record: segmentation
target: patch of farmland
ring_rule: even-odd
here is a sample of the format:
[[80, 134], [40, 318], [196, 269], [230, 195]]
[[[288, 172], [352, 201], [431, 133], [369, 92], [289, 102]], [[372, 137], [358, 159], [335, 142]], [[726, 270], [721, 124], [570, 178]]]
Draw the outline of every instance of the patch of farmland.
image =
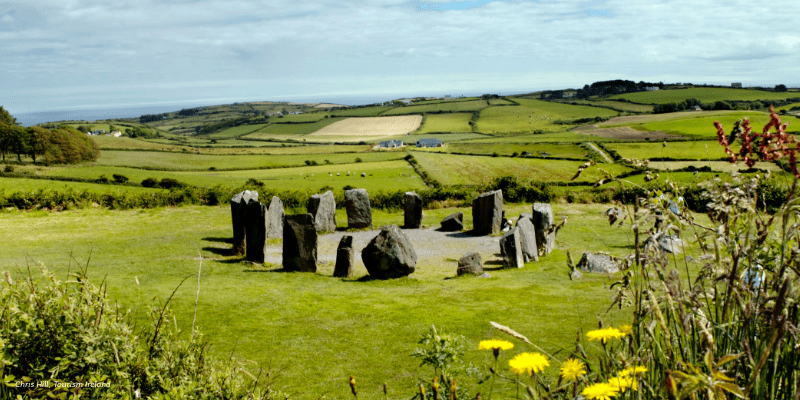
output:
[[633, 93], [610, 96], [609, 99], [625, 99], [636, 103], [655, 104], [677, 103], [690, 98], [694, 98], [702, 102], [710, 102], [732, 100], [752, 101], [757, 100], [774, 100], [800, 97], [800, 94], [796, 92], [772, 92], [756, 90], [725, 88], [688, 88], [686, 89], [675, 89]]
[[[119, 166], [148, 169], [178, 170], [200, 170], [252, 169], [289, 167], [306, 165], [306, 160], [320, 164], [336, 164], [353, 163], [357, 157], [367, 162], [392, 160], [402, 158], [402, 154], [396, 154], [380, 152], [316, 154], [273, 154], [268, 156], [262, 155], [223, 155], [195, 154], [164, 152], [121, 151], [105, 151], [93, 165], [106, 166]], [[330, 146], [316, 146], [324, 148]]]
[[152, 140], [136, 139], [125, 137], [97, 136], [90, 137], [96, 142], [101, 149], [125, 149], [148, 150], [177, 151], [181, 151], [181, 146], [176, 142], [172, 141], [168, 141], [165, 143]]
[[[290, 190], [317, 190], [325, 186], [341, 189], [347, 185], [372, 190], [396, 190], [415, 189], [425, 187], [424, 183], [409, 164], [403, 160], [324, 165], [287, 168], [259, 169], [230, 171], [219, 170], [215, 171], [149, 171], [136, 168], [105, 166], [61, 168], [51, 170], [48, 175], [55, 176], [64, 176], [88, 179], [96, 179], [102, 175], [110, 177], [114, 174], [125, 175], [132, 182], [140, 182], [148, 177], [158, 179], [171, 178], [190, 185], [204, 187], [222, 186], [235, 187], [242, 185], [250, 178], [264, 181], [267, 187]], [[360, 173], [367, 173], [367, 177], [361, 177]], [[391, 156], [391, 153], [379, 153]]]
[[377, 117], [348, 118], [326, 126], [309, 135], [310, 137], [325, 136], [329, 136], [350, 137], [350, 141], [359, 141], [368, 138], [382, 137], [407, 134], [417, 129], [422, 121], [422, 115], [407, 115], [409, 116]]
[[568, 100], [559, 101], [562, 103], [582, 105], [590, 105], [613, 108], [618, 110], [641, 113], [650, 113], [654, 110], [652, 105], [637, 104], [619, 101], [601, 100], [573, 100]]
[[256, 125], [243, 125], [230, 128], [226, 129], [225, 130], [207, 135], [203, 135], [203, 138], [212, 139], [228, 139], [246, 135], [257, 131], [263, 128], [269, 124], [258, 124]]
[[0, 179], [0, 195], [4, 194], [9, 195], [15, 192], [31, 192], [39, 190], [50, 190], [54, 191], [70, 189], [82, 192], [86, 191], [92, 193], [106, 193], [110, 192], [119, 193], [153, 193], [165, 190], [133, 186], [111, 185], [94, 183], [61, 181], [56, 181], [44, 179], [15, 178], [4, 177]]
[[[570, 181], [582, 163], [581, 161], [532, 159], [519, 158], [479, 156], [426, 153], [427, 152], [414, 152], [414, 156], [422, 168], [433, 178], [446, 185], [475, 185], [484, 183], [498, 177], [512, 175], [521, 179], [551, 182], [559, 181], [564, 182]], [[583, 182], [594, 182], [604, 177], [597, 165], [586, 170], [576, 181]], [[618, 175], [631, 169], [618, 164], [603, 164], [602, 168], [614, 175]]]
[[[651, 168], [670, 171], [693, 166], [698, 168], [708, 166], [714, 171], [728, 173], [741, 171], [749, 169], [748, 167], [742, 163], [731, 163], [727, 161], [670, 161], [666, 162], [660, 161], [653, 161], [648, 164]], [[759, 169], [772, 171], [773, 172], [783, 171], [779, 166], [774, 163], [768, 162], [759, 162], [753, 167]]]
[[721, 122], [726, 132], [729, 132], [736, 120], [746, 117], [750, 119], [751, 127], [756, 131], [760, 131], [763, 126], [769, 121], [769, 113], [754, 111], [741, 112], [720, 114], [713, 113], [706, 115], [698, 115], [682, 119], [678, 119], [634, 125], [632, 127], [636, 129], [652, 131], [660, 131], [677, 134], [690, 137], [703, 138], [716, 138], [716, 130], [713, 124], [715, 120]]
[[[518, 98], [519, 106], [495, 107], [487, 108], [481, 111], [477, 124], [477, 131], [485, 133], [532, 133], [537, 131], [546, 132], [564, 131], [574, 126], [568, 122], [578, 119], [599, 117], [606, 118], [618, 115], [615, 111], [596, 107], [580, 106], [535, 100]], [[566, 122], [562, 124], [556, 122]]]
[[477, 100], [481, 100], [477, 97], [463, 97], [465, 98], [447, 99], [438, 99], [418, 101], [414, 102], [414, 105], [421, 105], [434, 104], [454, 102], [472, 101]]
[[328, 113], [320, 112], [311, 112], [313, 113], [291, 114], [285, 115], [277, 117], [270, 117], [270, 121], [273, 123], [300, 122], [315, 122], [324, 119]]
[[474, 100], [470, 101], [447, 102], [424, 105], [397, 107], [383, 113], [382, 115], [393, 115], [421, 113], [442, 112], [470, 112], [480, 110], [489, 106], [486, 100]]
[[650, 131], [638, 130], [628, 127], [598, 128], [597, 125], [589, 125], [575, 128], [574, 131], [584, 134], [616, 140], [652, 140], [677, 139], [681, 138], [681, 136], [669, 134], [659, 131]]
[[376, 116], [389, 109], [395, 108], [391, 106], [375, 106], [373, 107], [364, 107], [344, 109], [338, 110], [333, 110], [327, 114], [333, 117], [354, 117], [361, 116], [365, 117], [370, 116]]
[[527, 134], [503, 136], [491, 136], [483, 135], [479, 138], [464, 140], [468, 143], [516, 143], [520, 144], [531, 143], [579, 143], [586, 142], [589, 138], [594, 142], [612, 141], [615, 139], [600, 137], [588, 137], [585, 134], [573, 131], [567, 131], [565, 132], [554, 132], [539, 134]]
[[656, 158], [689, 159], [690, 160], [717, 160], [728, 156], [724, 152], [724, 148], [715, 141], [688, 141], [676, 142], [672, 141], [667, 143], [664, 147], [662, 143], [609, 143], [605, 144], [606, 147], [617, 152], [622, 158], [635, 158], [641, 160]]
[[510, 156], [514, 157], [519, 156], [524, 152], [528, 152], [531, 156], [536, 157], [566, 158], [581, 159], [588, 159], [589, 150], [577, 144], [530, 144], [508, 143], [484, 143], [454, 142], [440, 148], [414, 148], [414, 151], [439, 152], [446, 153], [476, 155], [491, 155], [496, 154], [500, 156]]
[[424, 123], [416, 133], [420, 134], [438, 132], [471, 132], [473, 128], [468, 124], [473, 114], [469, 113], [450, 113], [446, 114], [429, 114], [425, 116]]
[[311, 123], [297, 123], [293, 124], [283, 123], [279, 123], [271, 124], [263, 128], [256, 132], [244, 136], [244, 138], [261, 139], [266, 139], [275, 138], [276, 136], [286, 136], [290, 137], [307, 135], [329, 125], [342, 120], [342, 118], [324, 118], [326, 119]]

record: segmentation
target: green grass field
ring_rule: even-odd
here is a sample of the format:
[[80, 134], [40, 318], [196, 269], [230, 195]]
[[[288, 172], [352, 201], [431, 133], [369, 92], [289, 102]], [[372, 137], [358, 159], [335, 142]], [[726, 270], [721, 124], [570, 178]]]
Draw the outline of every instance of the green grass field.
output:
[[689, 98], [694, 98], [702, 102], [709, 102], [731, 100], [740, 100], [747, 101], [762, 100], [785, 99], [789, 98], [800, 97], [800, 93], [796, 92], [772, 92], [756, 90], [725, 88], [689, 88], [685, 89], [662, 90], [647, 92], [640, 92], [610, 96], [611, 99], [625, 99], [636, 103], [655, 104], [677, 103]]
[[376, 152], [351, 153], [293, 154], [248, 155], [215, 155], [160, 152], [141, 152], [105, 151], [94, 165], [107, 166], [120, 166], [140, 168], [176, 170], [208, 170], [212, 168], [220, 170], [235, 169], [248, 169], [290, 167], [306, 165], [305, 160], [314, 161], [320, 164], [338, 164], [353, 163], [356, 158], [360, 158], [365, 162], [384, 161], [402, 158], [402, 154], [398, 153]]
[[421, 134], [437, 132], [472, 132], [472, 127], [468, 124], [472, 116], [472, 113], [451, 113], [449, 114], [429, 114], [425, 116], [424, 123], [418, 130], [413, 133], [417, 134]]
[[[135, 168], [108, 166], [62, 167], [38, 168], [40, 175], [71, 177], [85, 179], [96, 179], [103, 175], [111, 178], [113, 174], [125, 175], [132, 182], [140, 182], [148, 177], [160, 180], [164, 178], [172, 178], [192, 186], [209, 187], [220, 185], [230, 187], [239, 187], [251, 178], [264, 181], [267, 187], [283, 190], [317, 190], [327, 185], [338, 190], [345, 186], [363, 187], [372, 190], [398, 190], [422, 188], [425, 184], [405, 160], [395, 161], [368, 162], [332, 165], [307, 166], [301, 167], [232, 171], [151, 171]], [[397, 155], [390, 153], [382, 153], [384, 157], [392, 157]], [[367, 173], [367, 177], [361, 178], [360, 173]], [[346, 175], [351, 171], [351, 176]]]
[[477, 131], [485, 133], [501, 133], [542, 131], [546, 132], [565, 131], [574, 126], [569, 124], [561, 125], [554, 123], [558, 121], [571, 121], [576, 119], [596, 117], [611, 117], [617, 115], [615, 111], [596, 107], [578, 106], [521, 98], [516, 100], [521, 106], [493, 107], [487, 108], [481, 111], [477, 124]]
[[653, 158], [663, 158], [667, 157], [675, 159], [710, 160], [716, 160], [723, 157], [727, 157], [722, 146], [719, 145], [717, 141], [689, 141], [685, 142], [668, 142], [665, 148], [661, 142], [655, 143], [608, 143], [604, 145], [610, 149], [617, 151], [622, 158], [635, 158], [641, 160]]
[[[498, 177], [511, 175], [524, 180], [532, 180], [546, 182], [569, 181], [583, 162], [578, 161], [533, 159], [501, 157], [458, 155], [423, 152], [411, 152], [425, 171], [444, 185], [476, 185], [490, 181]], [[605, 176], [598, 168], [602, 168], [614, 175], [618, 175], [630, 169], [618, 164], [603, 164], [586, 169], [576, 181], [581, 182], [595, 182]]]
[[[573, 347], [576, 330], [596, 329], [599, 316], [609, 326], [628, 322], [625, 311], [605, 314], [609, 304], [608, 277], [588, 274], [578, 282], [567, 279], [566, 250], [578, 257], [586, 250], [604, 250], [620, 256], [629, 253], [628, 229], [609, 228], [602, 205], [553, 205], [557, 221], [564, 215], [581, 223], [568, 224], [558, 235], [555, 252], [521, 269], [501, 270], [487, 263], [491, 279], [466, 278], [446, 279], [455, 275], [456, 262], [418, 271], [414, 277], [380, 282], [332, 279], [332, 264], [323, 264], [317, 273], [280, 273], [225, 255], [231, 234], [229, 207], [189, 207], [123, 211], [83, 210], [60, 212], [5, 212], [0, 220], [0, 241], [16, 244], [0, 255], [0, 263], [16, 280], [27, 276], [26, 265], [42, 261], [63, 279], [68, 269], [77, 269], [70, 256], [83, 263], [90, 258], [89, 274], [95, 282], [106, 281], [109, 297], [143, 321], [146, 307], [163, 303], [184, 277], [198, 274], [198, 248], [203, 257], [197, 325], [209, 341], [211, 354], [225, 360], [231, 357], [256, 361], [250, 369], [257, 372], [260, 367], [278, 372], [275, 383], [298, 399], [349, 398], [348, 375], [356, 376], [362, 398], [379, 398], [382, 383], [388, 383], [390, 398], [410, 398], [419, 379], [430, 380], [432, 371], [418, 366], [420, 361], [410, 356], [421, 334], [435, 324], [440, 330], [467, 337], [466, 360], [482, 367], [491, 363], [491, 354], [477, 349], [479, 340], [495, 338], [514, 340], [490, 329], [489, 320], [508, 325], [532, 339], [539, 346], [563, 359]], [[189, 279], [175, 294], [171, 304], [177, 317], [173, 323], [185, 331], [191, 327], [197, 280]], [[470, 209], [443, 209], [427, 212], [422, 224], [435, 225], [446, 214]], [[375, 213], [375, 225], [402, 222], [402, 214]], [[504, 364], [515, 353], [536, 350], [516, 340], [517, 348], [500, 356]], [[505, 205], [510, 215], [530, 211], [530, 205]], [[481, 386], [466, 377], [460, 384], [485, 393], [489, 382]], [[595, 343], [586, 343], [588, 353], [603, 351]], [[506, 392], [495, 389], [495, 396], [513, 397], [513, 388]], [[548, 377], [557, 374], [557, 365], [544, 371]], [[355, 275], [366, 273], [359, 259]]]
[[716, 130], [713, 125], [714, 121], [720, 121], [728, 133], [736, 120], [743, 118], [749, 118], [754, 131], [760, 132], [762, 128], [769, 120], [769, 113], [754, 111], [748, 111], [746, 112], [701, 114], [680, 119], [631, 125], [634, 129], [639, 129], [651, 131], [662, 131], [666, 132], [694, 138], [716, 138]]
[[564, 103], [577, 103], [581, 105], [592, 105], [604, 107], [608, 107], [624, 111], [640, 113], [650, 113], [654, 110], [652, 105], [635, 104], [617, 101], [601, 100], [578, 100], [566, 99], [559, 102]]
[[535, 157], [542, 157], [586, 159], [590, 152], [586, 149], [576, 144], [554, 144], [550, 143], [534, 145], [530, 144], [502, 143], [482, 143], [460, 142], [453, 142], [444, 147], [436, 148], [414, 149], [416, 151], [469, 154], [488, 155], [497, 154], [503, 156], [511, 156], [515, 153], [519, 155], [526, 151]]
[[471, 101], [464, 101], [437, 103], [424, 105], [399, 107], [383, 112], [382, 115], [421, 114], [421, 113], [442, 111], [451, 112], [455, 112], [476, 111], [488, 107], [487, 100], [473, 100]]
[[255, 132], [267, 126], [269, 124], [257, 124], [255, 125], [244, 125], [231, 128], [215, 133], [208, 135], [204, 135], [203, 138], [214, 139], [226, 139], [233, 138], [245, 135], [251, 133]]
[[348, 117], [365, 116], [363, 117], [377, 116], [383, 112], [393, 108], [392, 106], [375, 106], [371, 107], [367, 107], [353, 108], [338, 110], [331, 111], [326, 114], [337, 117], [342, 116]]
[[565, 132], [552, 132], [540, 134], [528, 134], [488, 137], [485, 135], [481, 137], [465, 140], [465, 142], [472, 143], [515, 143], [519, 144], [534, 143], [580, 143], [588, 141], [598, 142], [611, 141], [615, 139], [601, 137], [572, 131]]
[[[70, 188], [79, 191], [86, 191], [94, 193], [124, 193], [128, 192], [139, 193], [152, 193], [162, 191], [164, 189], [157, 189], [131, 186], [99, 184], [93, 183], [58, 181], [43, 179], [15, 178], [4, 177], [0, 177], [0, 190], [8, 194], [16, 192], [31, 192], [39, 190], [60, 190]], [[111, 179], [111, 175], [107, 176]]]

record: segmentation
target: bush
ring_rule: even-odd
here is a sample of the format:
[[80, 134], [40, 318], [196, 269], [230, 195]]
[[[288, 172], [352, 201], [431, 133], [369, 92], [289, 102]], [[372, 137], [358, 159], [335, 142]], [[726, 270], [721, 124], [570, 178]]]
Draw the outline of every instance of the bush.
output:
[[113, 174], [112, 176], [115, 183], [125, 183], [129, 181], [129, 178], [123, 175], [117, 174]]
[[184, 186], [184, 185], [175, 179], [171, 178], [163, 178], [159, 183], [159, 187], [166, 189], [180, 188]]
[[363, 160], [359, 157], [358, 156], [355, 160], [356, 163], [361, 163]]
[[110, 181], [108, 177], [104, 175], [101, 175], [95, 182], [103, 184], [107, 184], [111, 182]]
[[14, 167], [10, 165], [6, 165], [4, 169], [4, 172], [7, 173], [13, 173], [15, 169]]
[[145, 187], [150, 188], [156, 187], [158, 185], [158, 181], [154, 178], [146, 178], [141, 182], [141, 186]]

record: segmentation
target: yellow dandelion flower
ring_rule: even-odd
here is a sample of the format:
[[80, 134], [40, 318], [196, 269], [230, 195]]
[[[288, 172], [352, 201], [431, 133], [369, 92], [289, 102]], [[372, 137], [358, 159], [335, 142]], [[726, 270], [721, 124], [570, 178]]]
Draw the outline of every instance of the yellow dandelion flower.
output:
[[629, 376], [625, 377], [617, 377], [609, 379], [608, 384], [619, 391], [623, 393], [629, 388], [634, 390], [638, 390], [638, 383], [636, 379], [632, 377]]
[[626, 377], [631, 375], [632, 374], [637, 375], [635, 374], [640, 374], [646, 372], [647, 372], [647, 368], [643, 366], [631, 366], [633, 367], [628, 367], [619, 372], [618, 375], [620, 377]]
[[610, 339], [618, 339], [624, 336], [618, 328], [607, 328], [590, 331], [586, 334], [590, 341], [597, 340], [601, 340], [604, 344]]
[[514, 347], [513, 343], [507, 341], [494, 339], [492, 340], [484, 340], [479, 343], [479, 350], [493, 350], [497, 349], [502, 350], [509, 350]]
[[585, 388], [581, 393], [586, 399], [593, 400], [611, 400], [612, 397], [616, 397], [619, 391], [607, 383], [597, 383], [592, 385]]
[[546, 357], [539, 353], [521, 353], [509, 361], [511, 371], [516, 374], [526, 374], [531, 376], [535, 373], [541, 372], [550, 364]]
[[621, 332], [623, 336], [625, 336], [629, 335], [632, 331], [632, 325], [623, 325], [619, 327], [619, 331]]
[[577, 380], [581, 376], [586, 374], [585, 364], [577, 359], [571, 358], [563, 363], [560, 369], [560, 374], [562, 378], [569, 380]]

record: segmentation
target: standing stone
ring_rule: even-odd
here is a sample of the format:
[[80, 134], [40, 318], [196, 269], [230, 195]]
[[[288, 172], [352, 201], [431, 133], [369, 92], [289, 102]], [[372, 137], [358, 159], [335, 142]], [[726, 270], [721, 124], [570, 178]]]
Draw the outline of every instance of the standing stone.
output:
[[335, 267], [333, 275], [335, 277], [346, 278], [350, 278], [353, 276], [354, 250], [352, 246], [353, 236], [349, 235], [344, 235], [340, 241], [337, 250], [337, 254]]
[[460, 276], [466, 274], [479, 275], [483, 274], [483, 270], [482, 261], [480, 254], [476, 252], [472, 252], [465, 255], [459, 259], [458, 263], [457, 276]]
[[554, 218], [550, 204], [544, 203], [534, 203], [532, 209], [532, 220], [535, 230], [537, 244], [540, 254], [544, 255], [549, 254], [553, 250], [555, 243], [555, 232], [551, 232], [547, 235], [546, 231], [554, 224]]
[[588, 252], [583, 254], [577, 265], [579, 269], [586, 272], [615, 273], [619, 271], [619, 265], [607, 255], [603, 254], [589, 253]]
[[358, 229], [372, 227], [372, 216], [369, 199], [369, 196], [366, 189], [353, 189], [345, 191], [345, 203], [348, 219], [348, 227]]
[[258, 263], [264, 263], [266, 240], [266, 222], [265, 218], [266, 212], [266, 206], [256, 200], [251, 200], [246, 204], [245, 209], [246, 243], [246, 260]]
[[443, 231], [461, 231], [463, 228], [463, 212], [458, 212], [445, 217], [441, 222], [441, 228], [439, 228]]
[[532, 261], [530, 260], [538, 261], [538, 254], [535, 230], [530, 218], [521, 218], [517, 221], [516, 228], [519, 230], [523, 256], [525, 262]]
[[277, 196], [273, 196], [267, 209], [266, 224], [266, 238], [283, 238], [283, 220], [285, 215], [282, 202]]
[[246, 237], [245, 218], [245, 206], [250, 199], [258, 200], [258, 192], [247, 190], [234, 195], [230, 202], [233, 231], [233, 243], [232, 254], [237, 255], [244, 254], [246, 248], [245, 235]]
[[473, 223], [473, 229], [476, 234], [482, 235], [500, 232], [502, 223], [502, 213], [503, 199], [501, 190], [496, 190], [490, 192], [484, 193], [475, 198], [472, 203]]
[[405, 192], [404, 217], [404, 229], [419, 229], [421, 224], [422, 214], [422, 200], [420, 196], [414, 192]]
[[521, 242], [520, 241], [520, 237], [519, 228], [515, 227], [504, 234], [500, 241], [500, 246], [502, 257], [503, 257], [504, 267], [511, 268], [521, 268], [524, 266]]
[[335, 211], [336, 206], [333, 191], [328, 191], [322, 194], [315, 194], [310, 199], [307, 207], [307, 211], [314, 216], [314, 223], [317, 231], [332, 232], [336, 230]]
[[283, 258], [282, 265], [286, 271], [312, 272], [316, 272], [317, 268], [316, 264], [317, 258], [317, 232], [314, 225], [314, 217], [310, 214], [298, 214], [294, 215], [286, 215], [284, 219], [283, 232]]
[[396, 224], [386, 227], [382, 227], [379, 234], [369, 242], [362, 252], [362, 259], [370, 276], [379, 279], [388, 279], [397, 278], [408, 275], [414, 272], [417, 259], [417, 255], [409, 239]]

